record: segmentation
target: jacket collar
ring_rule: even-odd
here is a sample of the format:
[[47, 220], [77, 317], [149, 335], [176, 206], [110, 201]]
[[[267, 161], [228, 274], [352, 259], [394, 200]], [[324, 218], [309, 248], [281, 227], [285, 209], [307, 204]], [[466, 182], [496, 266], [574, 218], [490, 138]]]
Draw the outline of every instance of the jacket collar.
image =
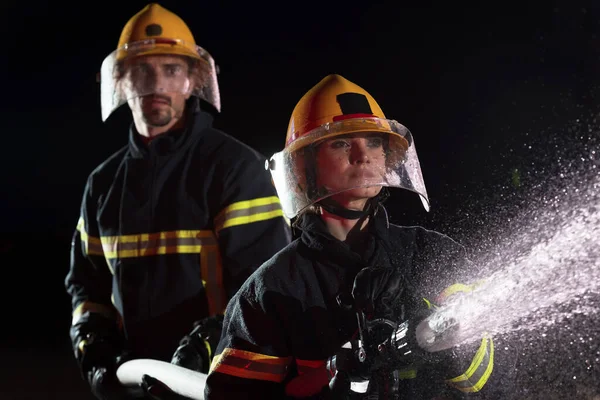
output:
[[361, 241], [362, 246], [358, 248], [352, 248], [347, 244], [337, 239], [330, 234], [324, 221], [317, 215], [312, 213], [303, 215], [298, 223], [298, 228], [302, 231], [301, 240], [309, 249], [318, 254], [320, 259], [328, 259], [336, 264], [349, 267], [360, 268], [376, 264], [383, 267], [390, 263], [384, 253], [389, 253], [390, 246], [389, 241], [389, 225], [385, 208], [380, 203], [377, 211], [371, 215], [364, 240]]
[[152, 154], [162, 156], [168, 155], [188, 146], [192, 143], [196, 141], [205, 129], [212, 127], [213, 117], [207, 112], [199, 110], [188, 103], [187, 112], [186, 124], [184, 128], [167, 132], [155, 138], [147, 145], [137, 131], [133, 122], [131, 123], [129, 133], [129, 148], [134, 158], [145, 158]]

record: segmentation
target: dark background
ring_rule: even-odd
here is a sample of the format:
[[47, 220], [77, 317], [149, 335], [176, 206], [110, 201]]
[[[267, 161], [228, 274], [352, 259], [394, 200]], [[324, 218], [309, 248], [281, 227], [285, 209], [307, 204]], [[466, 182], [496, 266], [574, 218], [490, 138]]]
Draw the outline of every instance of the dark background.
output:
[[[423, 225], [466, 238], [472, 231], [511, 206], [502, 196], [517, 197], [544, 177], [558, 144], [570, 141], [572, 121], [597, 115], [596, 87], [600, 79], [598, 58], [600, 3], [592, 0], [489, 1], [465, 6], [454, 2], [249, 2], [165, 1], [161, 4], [182, 17], [191, 28], [199, 45], [210, 51], [219, 66], [223, 112], [215, 125], [268, 156], [282, 148], [290, 113], [301, 96], [327, 74], [338, 73], [372, 93], [388, 117], [400, 121], [413, 132], [433, 211], [425, 214], [415, 194], [394, 193], [388, 204], [392, 222]], [[124, 106], [105, 124], [101, 123], [97, 74], [104, 57], [114, 50], [124, 23], [147, 3], [138, 1], [102, 2], [39, 2], [6, 0], [0, 5], [2, 136], [0, 219], [0, 256], [2, 271], [0, 347], [0, 399], [91, 399], [75, 368], [69, 344], [70, 304], [62, 283], [69, 266], [69, 243], [79, 215], [79, 205], [86, 178], [93, 168], [126, 143], [129, 112]]]

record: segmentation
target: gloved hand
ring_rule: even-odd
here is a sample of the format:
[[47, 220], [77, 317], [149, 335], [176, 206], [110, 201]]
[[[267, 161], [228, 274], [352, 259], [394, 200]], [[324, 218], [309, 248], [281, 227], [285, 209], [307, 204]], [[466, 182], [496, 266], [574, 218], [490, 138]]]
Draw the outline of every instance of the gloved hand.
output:
[[371, 365], [368, 363], [364, 363], [359, 361], [357, 346], [355, 344], [354, 348], [347, 347], [343, 347], [333, 356], [329, 359], [326, 366], [331, 376], [335, 376], [338, 372], [344, 372], [350, 381], [361, 381], [369, 379], [371, 371], [370, 372]]
[[391, 319], [396, 321], [404, 319], [402, 307], [407, 300], [405, 295], [408, 285], [403, 273], [399, 270], [395, 268], [388, 268], [368, 267], [362, 269], [355, 278], [353, 286], [352, 293], [357, 308], [364, 311], [368, 319], [375, 317]]
[[347, 373], [343, 371], [338, 371], [334, 376], [329, 383], [328, 388], [328, 394], [324, 397], [328, 400], [345, 400], [350, 398], [351, 384], [351, 379]]
[[356, 308], [363, 311], [366, 317], [365, 326], [365, 347], [371, 368], [371, 372], [392, 367], [401, 367], [421, 361], [423, 353], [419, 347], [416, 338], [416, 325], [431, 312], [416, 304], [416, 298], [413, 294], [414, 291], [400, 270], [392, 268], [367, 267], [361, 270], [355, 278], [352, 292]]
[[135, 397], [142, 398], [134, 395], [139, 394], [139, 391], [132, 390], [120, 384], [116, 376], [115, 369], [114, 367], [94, 366], [87, 373], [87, 381], [89, 382], [93, 395], [100, 400], [127, 400]]
[[85, 313], [70, 330], [70, 334], [76, 359], [83, 379], [89, 384], [92, 392], [100, 400], [117, 400], [130, 398], [130, 391], [124, 386], [120, 384], [116, 376], [116, 371], [119, 365], [128, 358], [124, 350], [124, 341], [114, 320], [105, 317], [94, 313]]
[[190, 400], [185, 396], [180, 395], [174, 392], [165, 384], [157, 379], [146, 374], [145, 373], [142, 377], [141, 387], [146, 396], [145, 399], [160, 400]]
[[316, 368], [306, 373], [297, 376], [287, 383], [285, 389], [286, 396], [291, 398], [332, 399], [345, 399], [350, 393], [350, 385], [351, 381], [365, 381], [365, 374], [369, 373], [361, 363], [360, 363], [356, 354], [357, 350], [344, 345], [335, 355], [331, 357], [324, 363], [322, 368]]
[[208, 373], [212, 359], [221, 335], [223, 320], [223, 315], [208, 317], [195, 323], [193, 330], [180, 341], [179, 346], [174, 353], [172, 357], [171, 363], [185, 368], [204, 373]]
[[82, 358], [81, 369], [85, 380], [89, 383], [92, 392], [99, 400], [116, 400], [138, 398], [144, 398], [142, 391], [136, 388], [130, 388], [122, 385], [118, 380], [116, 375], [116, 371], [120, 365], [129, 359], [127, 353], [118, 353], [116, 349], [104, 340], [100, 339], [91, 340], [83, 349], [84, 354]]

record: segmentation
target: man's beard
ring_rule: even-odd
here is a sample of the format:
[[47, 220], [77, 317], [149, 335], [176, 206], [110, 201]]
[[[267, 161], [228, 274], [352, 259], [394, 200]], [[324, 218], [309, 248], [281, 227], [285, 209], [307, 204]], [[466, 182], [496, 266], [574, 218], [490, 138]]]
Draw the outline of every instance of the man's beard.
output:
[[157, 127], [162, 127], [168, 125], [172, 121], [173, 117], [171, 109], [153, 109], [146, 113], [143, 113], [143, 118], [145, 123], [150, 126]]
[[[164, 104], [170, 107], [150, 107], [150, 110], [142, 112], [144, 121], [147, 125], [155, 127], [162, 127], [171, 123], [174, 118], [181, 117], [181, 110], [177, 110], [172, 107], [172, 101], [170, 97], [155, 94], [147, 97], [142, 100], [142, 102], [148, 101], [151, 102], [155, 100], [160, 100], [164, 102]], [[141, 108], [144, 108], [143, 104]]]

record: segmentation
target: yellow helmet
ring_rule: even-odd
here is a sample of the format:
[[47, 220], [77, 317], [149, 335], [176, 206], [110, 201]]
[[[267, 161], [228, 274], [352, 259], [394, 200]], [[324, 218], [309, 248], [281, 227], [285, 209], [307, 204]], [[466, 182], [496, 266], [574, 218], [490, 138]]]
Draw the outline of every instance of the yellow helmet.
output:
[[273, 155], [268, 164], [284, 210], [288, 218], [292, 218], [307, 207], [340, 191], [334, 192], [329, 187], [317, 187], [315, 149], [321, 142], [334, 136], [367, 133], [377, 133], [385, 140], [385, 170], [375, 177], [364, 181], [356, 186], [345, 188], [341, 191], [357, 187], [376, 186], [399, 187], [419, 193], [424, 208], [429, 211], [429, 204], [412, 135], [408, 129], [396, 121], [387, 119], [381, 108], [372, 96], [361, 87], [339, 75], [333, 74], [325, 77], [302, 97], [293, 110], [288, 126], [284, 150]]
[[[150, 3], [128, 20], [121, 33], [116, 50], [107, 56], [103, 61], [100, 74], [102, 120], [106, 120], [114, 110], [131, 98], [156, 93], [156, 88], [146, 88], [132, 82], [124, 82], [127, 78], [122, 72], [123, 62], [127, 59], [140, 56], [163, 55], [183, 56], [193, 61], [193, 68], [190, 72], [191, 76], [189, 81], [174, 88], [163, 88], [164, 91], [191, 91], [191, 95], [196, 96], [212, 105], [217, 111], [221, 110], [220, 96], [217, 78], [217, 68], [211, 55], [204, 49], [197, 45], [191, 31], [187, 25], [179, 16], [156, 3]], [[136, 87], [135, 92], [129, 89]]]
[[117, 56], [117, 60], [121, 60], [128, 56], [127, 48], [130, 44], [142, 42], [148, 40], [154, 41], [156, 45], [141, 53], [135, 55], [146, 54], [175, 54], [187, 56], [200, 60], [193, 35], [186, 23], [180, 17], [156, 3], [150, 3], [132, 17], [128, 21], [122, 31], [118, 44], [117, 49], [121, 49]]
[[[293, 110], [289, 123], [286, 138], [286, 146], [290, 146], [299, 139], [318, 127], [344, 120], [354, 120], [352, 124], [344, 124], [345, 132], [335, 132], [341, 134], [369, 131], [379, 131], [393, 133], [388, 125], [380, 126], [373, 125], [374, 118], [384, 122], [386, 118], [382, 110], [376, 101], [366, 90], [337, 74], [332, 74], [324, 78], [301, 98]], [[405, 147], [409, 147], [407, 142]]]

